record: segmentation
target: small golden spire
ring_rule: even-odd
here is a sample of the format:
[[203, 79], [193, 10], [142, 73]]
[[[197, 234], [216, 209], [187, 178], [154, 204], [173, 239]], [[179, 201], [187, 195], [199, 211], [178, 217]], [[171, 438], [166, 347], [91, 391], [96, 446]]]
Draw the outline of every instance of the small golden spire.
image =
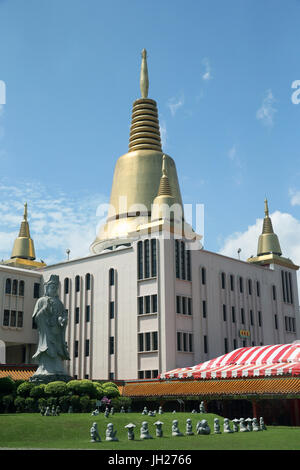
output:
[[33, 240], [31, 239], [30, 234], [29, 226], [27, 218], [28, 214], [27, 213], [27, 201], [24, 205], [24, 209], [23, 220], [20, 227], [19, 234], [15, 241], [12, 253], [11, 258], [18, 258], [30, 260], [35, 260], [35, 253]]
[[265, 201], [265, 216], [268, 217], [269, 217], [269, 215], [268, 202], [266, 198]]
[[166, 157], [164, 153], [162, 160], [162, 174], [161, 178], [158, 192], [158, 196], [167, 196], [172, 197], [172, 193], [171, 188], [169, 183], [169, 179], [167, 174], [166, 161]]
[[24, 221], [27, 221], [27, 202], [25, 202], [24, 207]]
[[140, 83], [141, 97], [143, 98], [147, 98], [148, 96], [149, 82], [148, 76], [147, 57], [147, 53], [146, 49], [143, 49], [141, 54], [142, 56], [142, 60], [140, 78]]
[[277, 236], [274, 232], [271, 219], [269, 216], [269, 212], [268, 203], [267, 199], [265, 199], [265, 208], [264, 206], [265, 217], [263, 223], [262, 233], [259, 238], [257, 256], [266, 255], [264, 254], [272, 253], [276, 254], [280, 256], [282, 255], [280, 244]]

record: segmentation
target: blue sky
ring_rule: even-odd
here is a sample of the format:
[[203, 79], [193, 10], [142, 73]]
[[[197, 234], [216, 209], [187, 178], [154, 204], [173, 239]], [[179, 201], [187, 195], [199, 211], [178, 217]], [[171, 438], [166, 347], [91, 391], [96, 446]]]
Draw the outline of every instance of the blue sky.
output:
[[300, 105], [292, 103], [292, 83], [300, 78], [299, 42], [300, 36], [300, 1], [254, 0], [160, 0], [111, 0], [107, 2], [100, 0], [0, 0], [0, 80], [6, 84], [6, 102], [0, 106], [0, 259], [9, 257], [22, 215], [22, 205], [27, 199], [31, 231], [38, 257], [49, 263], [65, 258], [65, 248], [71, 248], [71, 256], [82, 256], [94, 238], [99, 219], [96, 215], [97, 206], [109, 199], [114, 166], [119, 156], [127, 152], [132, 102], [139, 97], [140, 51], [147, 48], [150, 81], [149, 96], [157, 101], [163, 138], [163, 150], [175, 160], [184, 204], [205, 204], [205, 248], [234, 256], [240, 246], [245, 259], [255, 252], [264, 206], [264, 197], [268, 197], [274, 228], [278, 234], [285, 255], [300, 263]]

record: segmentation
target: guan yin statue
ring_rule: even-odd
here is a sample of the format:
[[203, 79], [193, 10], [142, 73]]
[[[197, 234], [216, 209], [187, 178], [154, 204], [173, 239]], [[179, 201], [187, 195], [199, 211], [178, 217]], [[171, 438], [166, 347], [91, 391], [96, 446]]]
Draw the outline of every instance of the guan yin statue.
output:
[[39, 366], [37, 370], [30, 380], [31, 382], [46, 383], [58, 380], [67, 381], [71, 380], [64, 367], [63, 361], [70, 360], [67, 345], [65, 341], [65, 334], [68, 318], [67, 312], [58, 296], [59, 276], [55, 275], [51, 275], [49, 280], [45, 284], [45, 292], [43, 296], [37, 300], [33, 314], [33, 318], [37, 326], [39, 336], [37, 350], [32, 358], [38, 362]]

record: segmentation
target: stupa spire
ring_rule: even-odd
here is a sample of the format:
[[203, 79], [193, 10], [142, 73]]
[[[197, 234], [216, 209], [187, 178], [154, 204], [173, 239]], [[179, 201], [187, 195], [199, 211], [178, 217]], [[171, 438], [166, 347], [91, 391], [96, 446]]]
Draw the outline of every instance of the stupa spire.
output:
[[268, 202], [265, 198], [265, 205], [264, 209], [265, 215], [263, 223], [262, 233], [259, 238], [257, 256], [259, 256], [267, 254], [272, 253], [276, 254], [280, 256], [282, 255], [280, 244], [277, 236], [274, 232], [271, 219], [269, 216], [269, 211]]
[[29, 224], [27, 219], [28, 215], [27, 202], [25, 202], [24, 207], [23, 219], [21, 223], [19, 234], [14, 243], [11, 258], [18, 258], [30, 260], [35, 260], [35, 252], [33, 240], [31, 239], [30, 234]]
[[141, 55], [142, 55], [142, 59], [140, 77], [140, 83], [141, 97], [143, 98], [147, 98], [148, 96], [149, 82], [148, 74], [147, 59], [147, 53], [146, 49], [143, 49]]

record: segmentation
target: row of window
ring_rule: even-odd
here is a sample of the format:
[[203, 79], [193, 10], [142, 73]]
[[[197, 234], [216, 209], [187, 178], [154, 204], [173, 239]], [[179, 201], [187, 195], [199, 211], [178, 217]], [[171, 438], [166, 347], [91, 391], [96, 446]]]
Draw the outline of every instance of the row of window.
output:
[[[240, 323], [245, 324], [246, 322], [245, 316], [245, 312], [244, 308], [240, 308]], [[227, 306], [224, 304], [222, 305], [223, 321], [227, 321]], [[236, 311], [234, 306], [232, 306], [231, 309], [231, 319], [234, 324], [236, 321]], [[254, 326], [254, 314], [252, 309], [249, 310], [250, 324]], [[262, 316], [261, 311], [258, 311], [257, 314], [258, 322], [258, 324], [261, 328], [262, 324]], [[205, 306], [205, 310], [206, 312], [206, 308]]]
[[[19, 280], [7, 278], [5, 284], [5, 293], [8, 294], [16, 295], [21, 296], [23, 297], [25, 293], [25, 283], [23, 280], [17, 281]], [[34, 283], [33, 296], [33, 298], [39, 298], [40, 294], [40, 284], [38, 283]]]
[[[90, 322], [91, 313], [91, 309], [90, 305], [86, 305], [85, 310], [85, 320], [86, 322]], [[81, 323], [80, 322], [80, 309], [79, 307], [75, 307], [75, 313], [74, 318], [75, 324]]]
[[138, 268], [138, 278], [139, 280], [157, 276], [157, 239], [146, 239], [146, 240], [138, 242], [137, 246]]
[[286, 303], [293, 304], [293, 295], [292, 280], [291, 273], [287, 271], [282, 270], [281, 273], [282, 287], [283, 297], [283, 301]]
[[193, 335], [192, 333], [182, 332], [177, 332], [177, 351], [182, 352], [193, 352]]
[[146, 379], [157, 378], [158, 376], [158, 370], [139, 370], [138, 373], [138, 378], [141, 379]]
[[[238, 279], [238, 289], [240, 293], [244, 293], [244, 280], [243, 278], [239, 276]], [[249, 295], [252, 295], [254, 289], [253, 288], [253, 283], [251, 279], [247, 279], [247, 291]], [[226, 289], [227, 278], [226, 280], [226, 275], [223, 271], [221, 274], [221, 285], [222, 289]], [[230, 290], [233, 291], [235, 290], [234, 276], [232, 274], [230, 275], [229, 276], [229, 280]], [[255, 281], [254, 283], [257, 296], [260, 297], [260, 285], [259, 281]]]
[[[85, 357], [88, 357], [90, 354], [90, 340], [88, 339], [85, 340], [84, 349], [84, 353]], [[76, 340], [74, 342], [74, 357], [77, 358], [79, 354], [79, 342], [80, 341]]]
[[158, 334], [156, 330], [155, 332], [151, 332], [141, 333], [138, 334], [138, 351], [140, 352], [157, 351], [158, 349]]
[[186, 315], [192, 315], [192, 300], [190, 297], [180, 296], [176, 296], [176, 313]]
[[289, 332], [296, 332], [295, 319], [294, 317], [285, 316], [284, 318], [285, 322], [285, 330]]
[[183, 241], [175, 240], [175, 262], [176, 278], [180, 279], [185, 280], [191, 281], [191, 260], [190, 251], [185, 249], [185, 244]]
[[138, 314], [142, 314], [157, 313], [158, 308], [157, 307], [157, 294], [152, 295], [142, 296], [138, 297]]
[[14, 327], [22, 328], [23, 326], [23, 312], [21, 311], [9, 310], [5, 309], [4, 311], [3, 320], [3, 326], [7, 326]]

